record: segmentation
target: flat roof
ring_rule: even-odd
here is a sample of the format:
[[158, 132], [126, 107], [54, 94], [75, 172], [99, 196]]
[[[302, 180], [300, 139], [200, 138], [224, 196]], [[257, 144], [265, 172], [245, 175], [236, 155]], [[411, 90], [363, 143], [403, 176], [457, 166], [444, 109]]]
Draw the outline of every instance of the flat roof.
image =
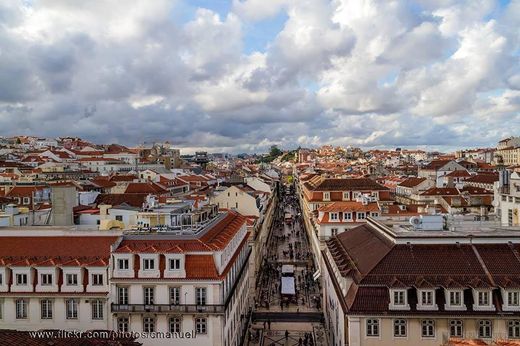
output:
[[501, 243], [509, 242], [520, 243], [520, 227], [505, 227], [494, 221], [473, 221], [461, 219], [457, 220], [448, 219], [447, 229], [429, 230], [416, 229], [406, 220], [379, 219], [375, 220], [369, 216], [368, 222], [371, 226], [377, 229], [395, 243], [419, 242], [423, 241], [428, 242], [434, 241], [438, 243], [468, 242], [484, 242], [488, 243], [492, 242]]

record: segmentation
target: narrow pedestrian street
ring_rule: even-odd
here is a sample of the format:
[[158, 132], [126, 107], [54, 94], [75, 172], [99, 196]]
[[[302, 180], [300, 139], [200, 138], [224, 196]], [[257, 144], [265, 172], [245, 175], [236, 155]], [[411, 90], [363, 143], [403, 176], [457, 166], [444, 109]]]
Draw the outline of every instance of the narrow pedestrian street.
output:
[[314, 280], [313, 275], [316, 270], [316, 265], [304, 227], [301, 210], [293, 187], [287, 185], [282, 189], [279, 203], [274, 218], [265, 249], [262, 266], [256, 289], [254, 316], [256, 316], [250, 328], [249, 345], [306, 345], [326, 345], [325, 334], [323, 327], [321, 309], [321, 289], [319, 280]]

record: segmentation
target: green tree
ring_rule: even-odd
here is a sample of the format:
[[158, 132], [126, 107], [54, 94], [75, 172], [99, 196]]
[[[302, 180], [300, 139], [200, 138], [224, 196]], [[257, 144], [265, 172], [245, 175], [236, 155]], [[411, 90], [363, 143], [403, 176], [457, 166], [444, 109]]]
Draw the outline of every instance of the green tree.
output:
[[282, 151], [275, 145], [274, 145], [270, 147], [270, 152], [269, 156], [273, 157], [277, 157], [281, 155], [282, 153]]

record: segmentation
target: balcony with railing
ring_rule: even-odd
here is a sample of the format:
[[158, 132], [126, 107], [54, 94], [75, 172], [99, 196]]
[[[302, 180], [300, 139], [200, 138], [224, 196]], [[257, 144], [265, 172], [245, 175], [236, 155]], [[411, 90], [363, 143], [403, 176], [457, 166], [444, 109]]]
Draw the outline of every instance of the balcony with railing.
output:
[[207, 305], [185, 304], [117, 304], [111, 303], [111, 311], [114, 313], [145, 313], [149, 312], [154, 313], [195, 313], [218, 314], [223, 314], [225, 311], [225, 305]]

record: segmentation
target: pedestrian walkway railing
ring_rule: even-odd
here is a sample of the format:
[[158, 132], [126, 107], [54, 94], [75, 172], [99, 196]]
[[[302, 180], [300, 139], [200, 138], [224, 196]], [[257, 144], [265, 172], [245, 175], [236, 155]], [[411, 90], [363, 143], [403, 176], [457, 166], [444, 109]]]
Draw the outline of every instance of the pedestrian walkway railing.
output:
[[198, 313], [221, 314], [225, 313], [225, 305], [206, 305], [184, 304], [111, 304], [111, 309], [113, 313], [134, 312], [141, 313], [145, 312], [162, 313]]

